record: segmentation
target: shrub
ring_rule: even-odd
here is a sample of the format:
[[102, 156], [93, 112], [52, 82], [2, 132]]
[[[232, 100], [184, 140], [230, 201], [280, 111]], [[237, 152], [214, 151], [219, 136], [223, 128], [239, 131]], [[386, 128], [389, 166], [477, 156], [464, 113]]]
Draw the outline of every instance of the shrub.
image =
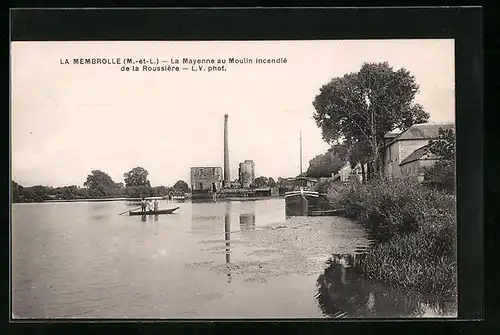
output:
[[362, 269], [368, 278], [408, 288], [415, 288], [422, 292], [452, 296], [456, 294], [456, 280], [457, 276], [455, 238], [455, 223], [454, 218], [449, 217], [438, 222], [428, 222], [420, 227], [417, 232], [395, 236], [385, 243], [377, 244], [366, 256]]
[[430, 168], [424, 170], [424, 184], [432, 188], [442, 190], [449, 193], [453, 193], [455, 190], [455, 164], [452, 162], [444, 161], [440, 161]]
[[413, 232], [417, 230], [420, 223], [427, 219], [435, 216], [439, 218], [444, 215], [454, 215], [454, 199], [439, 191], [427, 188], [414, 181], [407, 179], [388, 180], [378, 179], [365, 184], [353, 183], [331, 188], [328, 194], [331, 203], [338, 208], [344, 208], [348, 217], [358, 220], [369, 228], [379, 240], [385, 241], [395, 234]]
[[380, 243], [376, 244], [366, 255], [362, 270], [370, 278], [399, 286], [415, 288], [423, 292], [444, 294], [454, 294], [456, 289], [455, 217], [455, 198], [440, 191], [423, 186], [417, 182], [405, 179], [391, 180], [378, 179], [365, 184], [354, 183], [332, 187], [328, 194], [331, 202], [337, 207], [346, 208], [346, 215], [361, 222], [370, 230]]

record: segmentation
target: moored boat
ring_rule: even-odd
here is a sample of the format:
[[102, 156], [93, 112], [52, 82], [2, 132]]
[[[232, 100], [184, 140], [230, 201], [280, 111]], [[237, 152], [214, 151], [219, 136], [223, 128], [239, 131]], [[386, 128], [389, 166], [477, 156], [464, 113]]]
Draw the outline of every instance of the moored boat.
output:
[[178, 209], [180, 208], [178, 207], [174, 207], [176, 208], [160, 210], [152, 211], [144, 211], [146, 212], [138, 211], [129, 211], [129, 215], [131, 216], [150, 215], [170, 214], [171, 214]]

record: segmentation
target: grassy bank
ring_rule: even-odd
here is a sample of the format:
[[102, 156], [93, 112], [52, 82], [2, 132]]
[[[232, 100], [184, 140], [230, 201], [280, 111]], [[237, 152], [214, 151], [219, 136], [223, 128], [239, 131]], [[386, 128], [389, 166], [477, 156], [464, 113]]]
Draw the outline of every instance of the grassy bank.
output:
[[456, 269], [455, 234], [456, 228], [455, 199], [444, 193], [429, 189], [411, 180], [375, 180], [365, 184], [350, 184], [346, 185], [332, 184], [328, 192], [328, 196], [333, 205], [338, 208], [345, 208], [347, 216], [364, 224], [379, 242], [369, 252], [363, 265], [363, 270], [368, 278], [433, 294], [456, 294]]

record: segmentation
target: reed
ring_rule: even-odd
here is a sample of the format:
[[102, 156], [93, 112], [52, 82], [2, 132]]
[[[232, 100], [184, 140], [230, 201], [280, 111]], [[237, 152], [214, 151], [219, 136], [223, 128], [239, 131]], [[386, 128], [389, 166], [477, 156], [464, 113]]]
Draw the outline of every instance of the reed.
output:
[[410, 180], [399, 179], [397, 180], [374, 180], [366, 184], [332, 185], [328, 193], [332, 205], [346, 210], [346, 216], [359, 221], [371, 232], [378, 242], [369, 250], [364, 262], [362, 270], [367, 277], [394, 285], [413, 288], [426, 293], [452, 295], [456, 294], [456, 215], [454, 198], [442, 192], [431, 189]]

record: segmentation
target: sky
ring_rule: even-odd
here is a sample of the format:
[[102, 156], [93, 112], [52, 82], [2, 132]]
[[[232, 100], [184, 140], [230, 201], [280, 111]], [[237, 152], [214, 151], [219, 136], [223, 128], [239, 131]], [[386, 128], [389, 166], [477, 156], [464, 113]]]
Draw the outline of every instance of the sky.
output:
[[[215, 42], [181, 41], [11, 42], [11, 163], [12, 179], [23, 186], [38, 185], [62, 186], [67, 185], [82, 185], [92, 170], [99, 169], [109, 174], [115, 182], [123, 182], [123, 174], [140, 165], [147, 170], [152, 185], [172, 185], [179, 179], [189, 182], [189, 167], [194, 166], [223, 166], [223, 132], [224, 114], [228, 114], [229, 154], [232, 180], [237, 178], [238, 163], [248, 159], [254, 160], [256, 176], [289, 177], [298, 175], [300, 163], [299, 136], [302, 131], [303, 151], [303, 170], [307, 169], [309, 160], [328, 149], [314, 120], [312, 102], [322, 86], [335, 77], [359, 70], [364, 62], [388, 62], [395, 70], [404, 67], [415, 77], [420, 89], [416, 99], [431, 116], [429, 122], [447, 122], [455, 120], [454, 40], [357, 40], [341, 41], [233, 41]], [[196, 71], [165, 72], [121, 71], [121, 65], [61, 64], [67, 58], [71, 64], [74, 58], [131, 58], [135, 59], [150, 58], [165, 61], [186, 58], [251, 58], [254, 64], [225, 64], [226, 71]], [[280, 64], [256, 64], [255, 58], [284, 58], [288, 61]]]

